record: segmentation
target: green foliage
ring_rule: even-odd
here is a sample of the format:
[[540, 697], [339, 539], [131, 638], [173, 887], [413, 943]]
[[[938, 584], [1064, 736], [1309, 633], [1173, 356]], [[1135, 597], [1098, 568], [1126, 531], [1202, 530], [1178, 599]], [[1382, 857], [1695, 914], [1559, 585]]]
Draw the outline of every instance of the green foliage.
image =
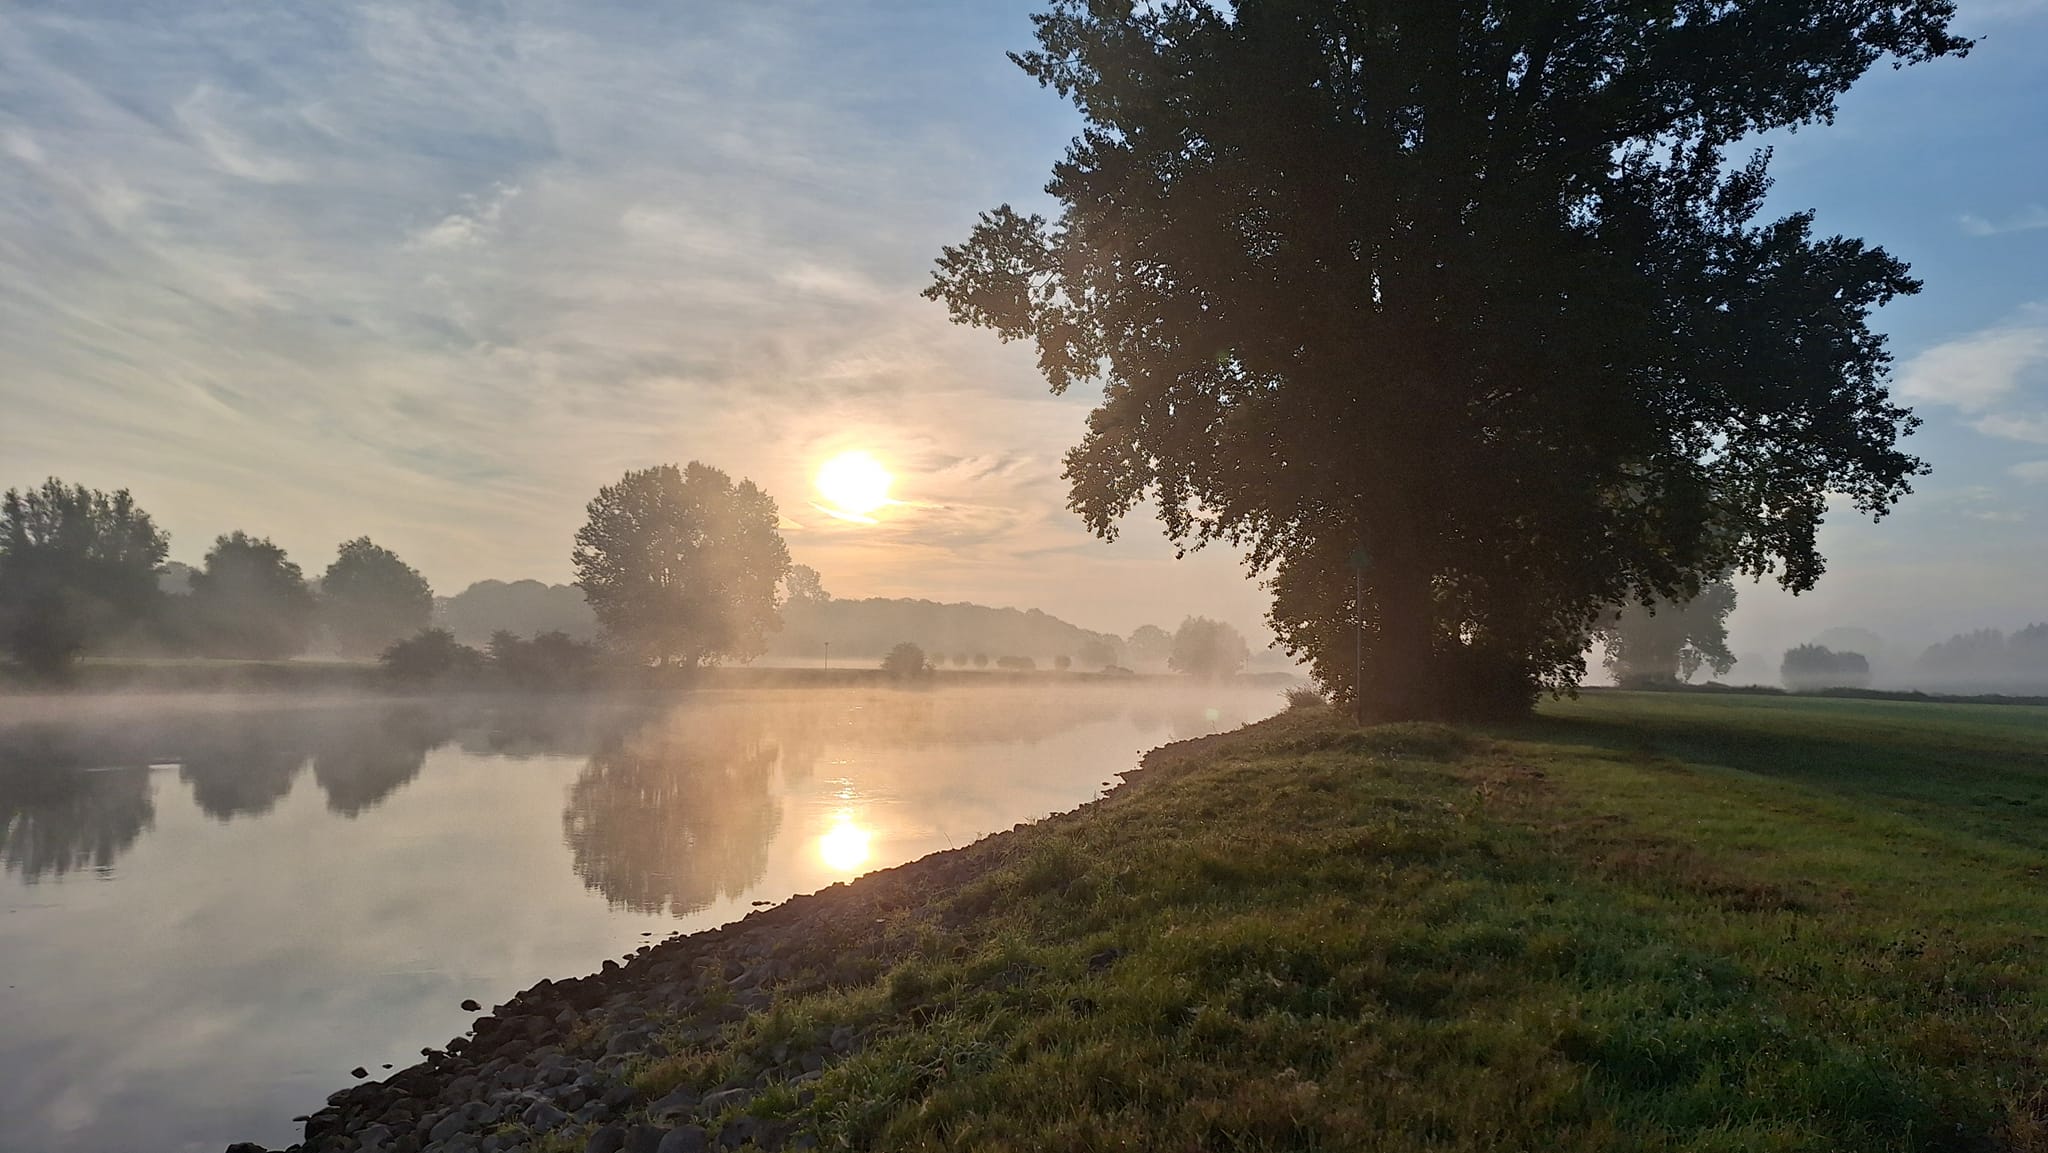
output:
[[767, 633], [780, 626], [776, 591], [791, 567], [774, 500], [747, 479], [736, 484], [721, 470], [693, 461], [682, 470], [670, 464], [629, 472], [616, 484], [604, 486], [588, 506], [588, 521], [578, 532], [572, 557], [580, 586], [612, 645], [647, 661], [697, 667], [728, 658], [748, 659], [764, 652]]
[[432, 617], [433, 593], [425, 578], [391, 551], [373, 543], [367, 536], [340, 544], [337, 556], [321, 579], [320, 615], [331, 639], [341, 655], [358, 658], [382, 654], [390, 646], [427, 628]]
[[284, 550], [266, 538], [254, 538], [239, 530], [218, 538], [199, 569], [189, 577], [191, 642], [207, 655], [240, 659], [280, 659], [298, 655], [309, 646], [315, 622], [316, 600], [298, 565], [287, 558]]
[[901, 642], [892, 647], [881, 662], [881, 668], [887, 675], [900, 679], [920, 678], [929, 675], [933, 668], [922, 647], [910, 642]]
[[388, 674], [397, 679], [418, 683], [472, 676], [484, 667], [484, 654], [456, 641], [452, 633], [444, 629], [430, 628], [390, 645], [380, 656], [380, 662]]
[[1484, 734], [1431, 723], [1355, 729], [1328, 712], [1304, 712], [1155, 756], [1143, 782], [1097, 804], [966, 850], [945, 886], [891, 889], [885, 919], [855, 901], [833, 947], [887, 960], [872, 982], [779, 998], [703, 1049], [668, 1058], [640, 1084], [649, 1099], [683, 1082], [704, 1089], [769, 1068], [777, 1045], [808, 1053], [841, 1024], [865, 1038], [797, 1096], [777, 1091], [760, 1109], [794, 1117], [828, 1149], [1131, 1149], [1908, 1151], [2038, 1148], [2048, 1080], [2037, 1039], [2048, 1026], [2048, 976], [2035, 961], [2048, 901], [2031, 877], [2047, 844], [2048, 709], [1927, 705], [1762, 696], [1596, 693]]
[[487, 651], [490, 669], [505, 683], [524, 689], [550, 690], [574, 687], [588, 682], [598, 667], [600, 651], [594, 644], [578, 640], [560, 631], [542, 633], [529, 640], [522, 639], [506, 629], [491, 635]]
[[62, 676], [83, 652], [112, 640], [149, 617], [161, 599], [156, 577], [168, 551], [168, 540], [125, 489], [109, 494], [53, 479], [25, 492], [9, 489], [0, 501], [0, 642], [15, 661], [37, 676]]
[[1249, 655], [1248, 646], [1240, 633], [1228, 623], [1192, 615], [1185, 619], [1173, 635], [1172, 646], [1167, 657], [1167, 667], [1173, 671], [1207, 680], [1226, 678], [1240, 672]]
[[[1815, 236], [1811, 213], [1764, 218], [1768, 155], [1735, 150], [1761, 133], [1830, 120], [1838, 97], [1871, 67], [1963, 53], [1949, 0], [1800, 0], [1664, 5], [1578, 0], [1537, 9], [1410, 0], [1370, 4], [1272, 0], [1114, 4], [1056, 0], [1036, 19], [1038, 48], [1014, 57], [1026, 72], [1074, 103], [1086, 123], [1046, 188], [1061, 208], [1053, 222], [1000, 206], [941, 257], [930, 292], [959, 320], [1032, 342], [1052, 390], [1099, 384], [1103, 397], [1067, 461], [1071, 504], [1100, 536], [1149, 501], [1177, 543], [1242, 547], [1251, 571], [1271, 579], [1275, 633], [1347, 702], [1359, 693], [1393, 717], [1526, 707], [1538, 687], [1567, 688], [1583, 674], [1583, 639], [1605, 606], [1687, 591], [1731, 568], [1809, 589], [1825, 567], [1814, 542], [1830, 493], [1881, 517], [1924, 466], [1898, 446], [1917, 421], [1885, 391], [1891, 357], [1870, 312], [1919, 288], [1900, 261], [1855, 239]], [[1369, 651], [1364, 685], [1353, 683], [1353, 641], [1362, 623]]]
[[1822, 645], [1806, 644], [1790, 649], [1784, 655], [1779, 674], [1785, 686], [1796, 691], [1807, 689], [1858, 688], [1867, 686], [1871, 678], [1869, 662], [1863, 655], [1851, 652], [1836, 652]]
[[1703, 664], [1718, 674], [1726, 674], [1736, 661], [1727, 644], [1726, 619], [1736, 605], [1735, 587], [1723, 578], [1705, 585], [1694, 596], [1673, 598], [1658, 597], [1626, 604], [1605, 614], [1594, 635], [1605, 643], [1604, 664], [1622, 687], [1653, 687], [1689, 682]]
[[1008, 671], [1033, 671], [1038, 667], [1035, 658], [1025, 656], [1005, 655], [997, 658], [994, 663], [1000, 669]]

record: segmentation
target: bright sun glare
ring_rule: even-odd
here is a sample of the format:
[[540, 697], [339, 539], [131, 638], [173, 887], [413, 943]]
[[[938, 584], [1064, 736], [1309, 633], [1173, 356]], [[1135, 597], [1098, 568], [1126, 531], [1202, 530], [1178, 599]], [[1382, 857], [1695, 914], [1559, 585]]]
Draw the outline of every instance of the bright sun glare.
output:
[[857, 825], [849, 811], [842, 810], [834, 815], [832, 826], [819, 838], [818, 847], [820, 856], [829, 867], [842, 872], [853, 872], [866, 863], [871, 855], [871, 832]]
[[873, 513], [891, 503], [889, 492], [894, 478], [870, 453], [859, 450], [848, 450], [828, 459], [819, 469], [815, 478], [816, 488], [825, 500], [824, 510], [847, 519], [869, 521]]

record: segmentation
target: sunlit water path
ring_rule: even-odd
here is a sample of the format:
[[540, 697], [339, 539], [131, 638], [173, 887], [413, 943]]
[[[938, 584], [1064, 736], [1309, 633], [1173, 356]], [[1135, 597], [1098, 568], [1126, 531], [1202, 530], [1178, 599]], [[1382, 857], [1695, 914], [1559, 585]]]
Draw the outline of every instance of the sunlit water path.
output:
[[404, 1065], [467, 1028], [464, 997], [490, 1005], [543, 977], [579, 975], [656, 938], [736, 920], [751, 909], [1086, 802], [1151, 746], [1234, 726], [1278, 708], [1273, 691], [1070, 688], [710, 693], [658, 703], [507, 700], [299, 704], [208, 700], [69, 704], [62, 714], [25, 721], [0, 707], [0, 1151], [219, 1150], [232, 1140], [293, 1141], [292, 1116], [314, 1110], [358, 1066]]

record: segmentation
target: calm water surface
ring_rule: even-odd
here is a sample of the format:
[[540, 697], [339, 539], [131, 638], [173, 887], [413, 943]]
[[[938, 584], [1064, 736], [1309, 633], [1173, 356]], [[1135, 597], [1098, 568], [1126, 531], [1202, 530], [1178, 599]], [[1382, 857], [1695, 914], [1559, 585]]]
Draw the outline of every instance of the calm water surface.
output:
[[493, 1004], [541, 978], [580, 975], [655, 938], [733, 921], [761, 902], [812, 890], [1085, 802], [1158, 743], [1234, 727], [1280, 706], [1271, 691], [1073, 688], [718, 692], [664, 700], [267, 703], [253, 700], [0, 701], [0, 1151], [219, 1150], [236, 1139], [286, 1144], [353, 1066], [404, 1065], [468, 1028], [462, 998]]

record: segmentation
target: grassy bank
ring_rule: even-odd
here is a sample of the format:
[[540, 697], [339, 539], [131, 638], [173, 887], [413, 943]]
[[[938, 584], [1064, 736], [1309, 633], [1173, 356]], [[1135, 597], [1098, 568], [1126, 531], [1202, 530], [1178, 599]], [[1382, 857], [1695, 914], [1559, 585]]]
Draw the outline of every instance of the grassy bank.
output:
[[1474, 735], [1423, 727], [1348, 731], [1329, 718], [1298, 714], [1158, 757], [1149, 779], [1075, 815], [990, 841], [965, 884], [877, 921], [873, 979], [789, 994], [709, 1040], [678, 1025], [673, 1053], [630, 1070], [642, 1098], [756, 1081], [788, 1053], [853, 1029], [872, 1040], [797, 1090], [772, 1088], [747, 1103], [755, 1118], [783, 1117], [832, 1148], [1480, 1149], [2048, 1149], [2044, 1084], [2048, 710], [1607, 694], [1514, 729]]

